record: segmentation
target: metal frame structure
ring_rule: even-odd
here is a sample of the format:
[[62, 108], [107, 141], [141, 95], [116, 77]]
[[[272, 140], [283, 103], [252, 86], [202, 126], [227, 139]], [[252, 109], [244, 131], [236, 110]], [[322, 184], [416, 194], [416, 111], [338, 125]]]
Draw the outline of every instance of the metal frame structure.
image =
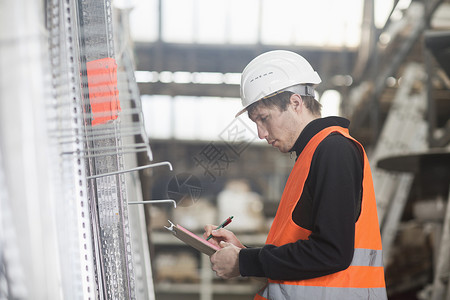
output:
[[[136, 153], [143, 152], [152, 160], [152, 153], [144, 130], [139, 92], [134, 77], [134, 65], [128, 40], [123, 40], [128, 28], [119, 22], [126, 17], [126, 11], [114, 10], [110, 0], [53, 0], [44, 1], [20, 0], [1, 3], [0, 60], [0, 192], [0, 299], [130, 299], [154, 299], [151, 269], [143, 206], [128, 204], [175, 203], [172, 199], [143, 200], [139, 177], [134, 173], [143, 169], [164, 166], [173, 167], [169, 162], [154, 163], [146, 166], [137, 166]], [[108, 105], [114, 101], [121, 104], [118, 108], [95, 111], [94, 104]], [[105, 58], [109, 64], [89, 69], [89, 64]], [[120, 36], [113, 29], [114, 24], [120, 32]], [[110, 116], [106, 121], [95, 121]], [[25, 15], [19, 20], [16, 15]], [[109, 68], [106, 73], [102, 66]]]

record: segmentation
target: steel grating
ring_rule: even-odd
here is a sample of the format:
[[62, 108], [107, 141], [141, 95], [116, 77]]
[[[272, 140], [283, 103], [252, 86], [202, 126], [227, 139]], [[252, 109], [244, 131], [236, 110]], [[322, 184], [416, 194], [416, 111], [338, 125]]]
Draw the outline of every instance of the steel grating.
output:
[[[114, 20], [110, 1], [43, 0], [41, 4], [31, 0], [21, 0], [17, 2], [2, 2], [0, 13], [2, 24], [10, 24], [11, 28], [2, 27], [0, 48], [2, 69], [1, 77], [0, 170], [0, 299], [154, 299], [150, 261], [142, 206], [127, 206], [132, 202], [143, 202], [139, 178], [134, 171], [167, 163], [137, 167], [136, 152], [146, 152], [151, 161], [151, 152], [143, 125], [139, 94], [135, 80], [131, 53], [128, 42], [113, 33]], [[19, 13], [24, 13], [25, 19], [14, 18]], [[115, 46], [118, 42], [120, 51], [116, 53]], [[118, 23], [119, 30], [127, 29]], [[126, 10], [115, 13], [127, 14]]]
[[[59, 220], [66, 228], [61, 231], [61, 253], [71, 253], [69, 263], [61, 262], [63, 269], [63, 291], [66, 299], [124, 299], [151, 298], [153, 293], [147, 247], [145, 238], [140, 238], [133, 246], [131, 230], [135, 236], [140, 236], [144, 226], [134, 219], [130, 228], [127, 202], [128, 194], [139, 195], [140, 190], [127, 191], [126, 161], [135, 162], [126, 155], [145, 151], [151, 159], [151, 151], [148, 143], [135, 143], [135, 136], [140, 135], [142, 141], [148, 141], [144, 130], [139, 96], [133, 74], [131, 59], [115, 59], [112, 10], [111, 1], [49, 1], [47, 3], [47, 24], [50, 34], [49, 38], [53, 84], [53, 102], [48, 104], [53, 116], [52, 131], [54, 140], [61, 158], [61, 176], [58, 180], [66, 204], [60, 204], [60, 210], [65, 212]], [[100, 93], [106, 84], [97, 82], [105, 78], [104, 67], [109, 69], [105, 77], [113, 81], [105, 88], [115, 88], [115, 93], [105, 95]], [[139, 291], [137, 295], [133, 257], [144, 265], [139, 265]], [[97, 110], [113, 100], [119, 103], [114, 112]], [[136, 188], [141, 188], [137, 178], [131, 177], [128, 181]], [[139, 219], [139, 209], [132, 214]]]
[[65, 254], [60, 261], [61, 267], [62, 290], [65, 299], [96, 299], [98, 288], [95, 283], [94, 254], [92, 243], [92, 236], [86, 177], [86, 161], [73, 153], [84, 153], [85, 145], [81, 137], [84, 131], [84, 124], [83, 108], [80, 94], [79, 55], [76, 15], [76, 10], [69, 1], [47, 1], [47, 28], [49, 32], [49, 48], [52, 76], [53, 95], [49, 99], [47, 109], [53, 118], [49, 118], [50, 136], [55, 147], [58, 165], [53, 180], [56, 191], [62, 201], [57, 202], [58, 217], [57, 222], [61, 227], [58, 236], [60, 253]]

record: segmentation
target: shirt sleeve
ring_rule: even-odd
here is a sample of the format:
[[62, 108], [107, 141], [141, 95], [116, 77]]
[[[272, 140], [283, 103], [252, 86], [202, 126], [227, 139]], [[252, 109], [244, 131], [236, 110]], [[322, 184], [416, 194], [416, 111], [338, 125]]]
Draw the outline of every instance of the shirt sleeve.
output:
[[298, 280], [314, 278], [334, 273], [346, 269], [352, 261], [354, 249], [355, 221], [359, 212], [359, 207], [363, 168], [360, 153], [356, 145], [351, 141], [339, 134], [327, 136], [318, 146], [312, 160], [310, 173], [305, 184], [310, 190], [312, 198], [312, 232], [308, 240], [301, 240], [278, 247], [271, 245], [266, 245], [261, 248], [241, 249], [239, 256], [239, 263], [241, 276], [250, 276], [265, 277], [275, 280]]

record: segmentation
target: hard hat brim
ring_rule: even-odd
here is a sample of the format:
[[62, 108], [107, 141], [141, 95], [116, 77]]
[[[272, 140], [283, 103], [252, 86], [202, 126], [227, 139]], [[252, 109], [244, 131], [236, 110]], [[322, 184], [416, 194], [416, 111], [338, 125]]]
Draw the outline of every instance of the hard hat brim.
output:
[[237, 113], [236, 112], [235, 118], [239, 117], [239, 116], [247, 111], [247, 107], [249, 106], [246, 107], [242, 109]]
[[[293, 85], [295, 86], [290, 86], [274, 93], [268, 96], [255, 100], [255, 101], [248, 104], [239, 111], [235, 116], [235, 118], [247, 111], [248, 107], [257, 102], [260, 101], [265, 98], [269, 98], [280, 92], [284, 91], [288, 91], [301, 96], [311, 96], [315, 98], [317, 98], [316, 97], [313, 86], [311, 85]], [[297, 86], [303, 86], [305, 90], [306, 91], [302, 92], [298, 91], [298, 89], [296, 89], [292, 88]]]

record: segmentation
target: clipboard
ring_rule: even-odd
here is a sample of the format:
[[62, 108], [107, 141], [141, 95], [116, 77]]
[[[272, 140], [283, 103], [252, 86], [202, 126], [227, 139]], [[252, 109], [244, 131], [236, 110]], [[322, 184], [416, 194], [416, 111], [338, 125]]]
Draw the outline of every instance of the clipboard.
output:
[[170, 220], [167, 221], [171, 224], [170, 227], [163, 226], [168, 230], [177, 238], [199, 251], [209, 256], [210, 256], [220, 249], [220, 247], [213, 244], [200, 237], [178, 224], [177, 225], [173, 224]]

